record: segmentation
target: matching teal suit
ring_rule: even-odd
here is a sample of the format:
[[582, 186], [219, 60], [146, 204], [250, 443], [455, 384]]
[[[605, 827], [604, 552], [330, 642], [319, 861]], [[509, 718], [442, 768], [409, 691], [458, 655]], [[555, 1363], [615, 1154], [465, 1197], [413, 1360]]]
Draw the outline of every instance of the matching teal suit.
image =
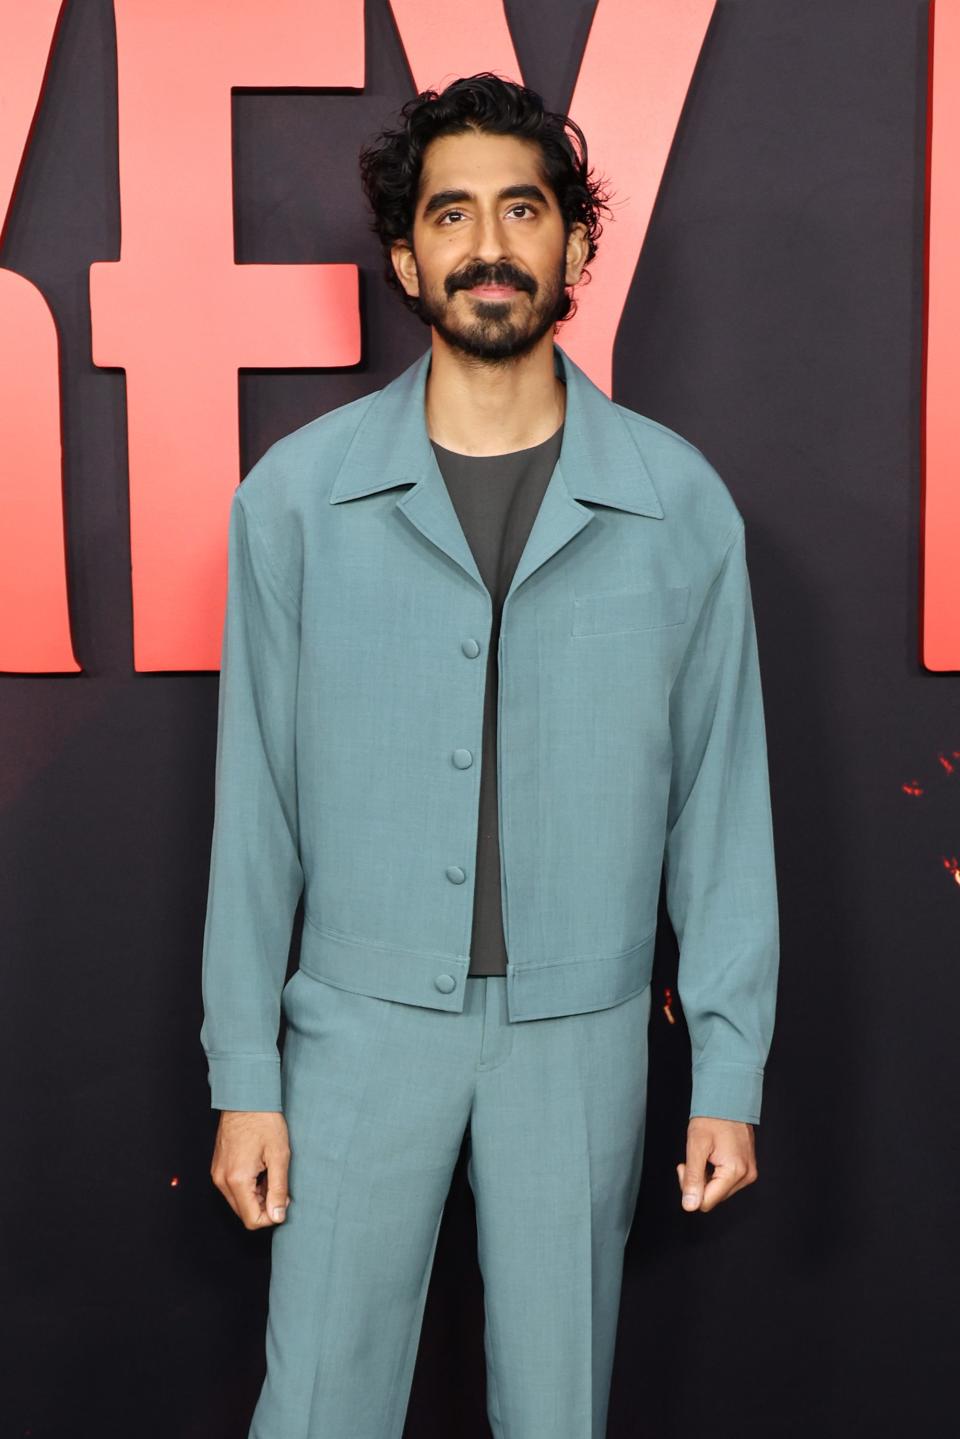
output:
[[[692, 1045], [690, 1113], [757, 1123], [774, 1019], [778, 964], [778, 914], [763, 705], [742, 518], [724, 482], [699, 450], [667, 428], [613, 402], [555, 345], [567, 397], [561, 452], [504, 602], [499, 643], [498, 780], [506, 976], [468, 975], [484, 685], [492, 606], [432, 451], [423, 413], [430, 349], [384, 388], [317, 418], [271, 445], [232, 497], [218, 723], [216, 802], [202, 968], [204, 1046], [214, 1109], [284, 1110], [292, 1149], [288, 1219], [273, 1232], [266, 1375], [249, 1439], [400, 1439], [439, 1223], [453, 1167], [467, 1130], [485, 1298], [489, 1422], [497, 1439], [598, 1439], [604, 1435], [622, 1267], [642, 1167], [651, 973], [661, 877], [680, 952], [678, 990]], [[304, 919], [298, 970], [284, 983], [294, 914], [302, 894]]]

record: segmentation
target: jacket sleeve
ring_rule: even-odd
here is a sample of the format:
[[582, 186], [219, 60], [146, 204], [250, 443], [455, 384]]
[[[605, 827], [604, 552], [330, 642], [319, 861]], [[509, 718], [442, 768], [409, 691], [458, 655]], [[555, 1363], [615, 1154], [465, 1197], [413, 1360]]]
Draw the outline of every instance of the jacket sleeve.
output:
[[779, 962], [779, 922], [765, 730], [756, 634], [746, 560], [744, 524], [739, 517], [716, 576], [708, 592], [671, 691], [670, 716], [673, 757], [665, 853], [666, 905], [679, 945], [678, 991], [692, 1042], [692, 1086], [690, 1114], [759, 1123], [764, 1069], [773, 1033]]
[[222, 641], [215, 776], [215, 807], [202, 962], [203, 1021], [200, 1039], [207, 1057], [212, 1109], [276, 1111], [282, 1110], [278, 1038], [280, 1007], [294, 916], [304, 882], [299, 853], [295, 753], [295, 716], [299, 647], [299, 603], [282, 582], [254, 518], [244, 506], [241, 485], [234, 494], [229, 516], [227, 598]]

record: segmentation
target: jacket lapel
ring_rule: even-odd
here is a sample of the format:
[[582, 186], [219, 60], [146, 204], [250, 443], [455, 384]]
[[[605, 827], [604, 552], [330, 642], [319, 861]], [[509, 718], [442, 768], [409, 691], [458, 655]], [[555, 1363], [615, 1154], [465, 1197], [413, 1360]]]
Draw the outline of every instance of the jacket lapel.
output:
[[[585, 501], [659, 519], [664, 513], [639, 443], [619, 409], [554, 342], [554, 359], [557, 375], [566, 382], [566, 408], [561, 451], [511, 583], [508, 596], [592, 520], [594, 512]], [[357, 499], [398, 486], [410, 486], [396, 501], [397, 507], [424, 536], [453, 560], [481, 589], [486, 589], [440, 471], [426, 428], [424, 401], [432, 349], [428, 350], [397, 377], [374, 395], [337, 471], [328, 501], [333, 504]]]

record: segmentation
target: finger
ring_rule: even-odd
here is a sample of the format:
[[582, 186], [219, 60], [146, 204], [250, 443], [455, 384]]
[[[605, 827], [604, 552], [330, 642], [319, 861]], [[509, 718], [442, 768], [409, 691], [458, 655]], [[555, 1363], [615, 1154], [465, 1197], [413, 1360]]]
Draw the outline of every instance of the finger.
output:
[[239, 1211], [225, 1179], [218, 1170], [216, 1173], [212, 1172], [211, 1173], [215, 1186], [223, 1196], [234, 1213], [239, 1217]]
[[211, 1179], [215, 1187], [226, 1200], [233, 1212], [239, 1216], [239, 1211], [228, 1184], [226, 1174], [226, 1164], [222, 1149], [221, 1137], [222, 1125], [218, 1130], [214, 1151], [209, 1171]]
[[216, 1134], [213, 1154], [210, 1167], [210, 1174], [213, 1184], [225, 1199], [232, 1210], [238, 1217], [242, 1217], [229, 1180], [228, 1148], [225, 1135], [226, 1125], [224, 1112], [221, 1112]]
[[256, 1163], [241, 1162], [227, 1176], [226, 1183], [237, 1213], [245, 1226], [250, 1229], [262, 1227], [264, 1220], [264, 1198], [257, 1179], [264, 1168], [262, 1162]]
[[748, 1169], [741, 1161], [728, 1161], [715, 1164], [713, 1173], [705, 1188], [701, 1207], [704, 1211], [708, 1211], [730, 1197], [747, 1183]]
[[728, 1197], [733, 1194], [755, 1182], [758, 1177], [758, 1172], [755, 1166], [753, 1169], [747, 1168], [741, 1177], [733, 1184], [728, 1193]]
[[290, 1198], [288, 1191], [288, 1175], [290, 1152], [288, 1146], [277, 1143], [268, 1147], [266, 1152], [267, 1170], [267, 1184], [265, 1208], [267, 1219], [275, 1224], [284, 1222]]

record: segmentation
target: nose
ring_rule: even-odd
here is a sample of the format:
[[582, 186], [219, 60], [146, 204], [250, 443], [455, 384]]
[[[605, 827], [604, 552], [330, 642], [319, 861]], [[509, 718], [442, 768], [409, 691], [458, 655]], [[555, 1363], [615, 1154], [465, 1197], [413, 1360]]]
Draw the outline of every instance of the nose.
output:
[[504, 226], [498, 214], [482, 216], [478, 223], [475, 258], [491, 268], [509, 260], [505, 239]]

